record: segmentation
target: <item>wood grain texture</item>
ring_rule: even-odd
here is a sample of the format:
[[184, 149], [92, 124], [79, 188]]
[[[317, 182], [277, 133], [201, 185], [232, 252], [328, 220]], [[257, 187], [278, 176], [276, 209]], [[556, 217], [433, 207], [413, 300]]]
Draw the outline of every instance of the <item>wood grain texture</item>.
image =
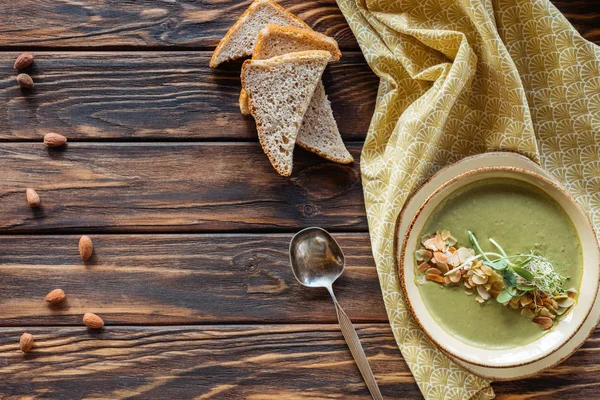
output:
[[[48, 398], [213, 399], [364, 399], [368, 399], [368, 392], [348, 350], [337, 325], [299, 325], [277, 326], [258, 326], [200, 327], [142, 327], [106, 328], [99, 333], [80, 328], [27, 328], [35, 337], [35, 348], [26, 355], [17, 350], [21, 329], [0, 329], [0, 392], [4, 395], [3, 400], [32, 396]], [[420, 397], [418, 389], [394, 342], [389, 326], [382, 325], [357, 325], [357, 330], [385, 399], [414, 399]]]
[[[275, 172], [258, 143], [155, 143], [117, 144], [81, 143], [69, 144], [64, 148], [47, 149], [42, 143], [7, 143], [0, 146], [0, 188], [0, 232], [45, 233], [65, 232], [92, 233], [97, 232], [220, 232], [281, 231], [294, 232], [303, 227], [318, 225], [334, 231], [366, 231], [367, 227], [358, 162], [348, 165], [334, 164], [300, 149], [296, 149], [293, 176], [285, 179]], [[27, 187], [35, 188], [41, 199], [41, 208], [31, 210], [24, 199]], [[348, 148], [358, 160], [361, 144], [353, 144]]]
[[[35, 89], [26, 92], [18, 87], [12, 65], [18, 52], [0, 53], [0, 121], [0, 141], [39, 140], [48, 132], [58, 132], [68, 137], [70, 141], [95, 140], [248, 140], [257, 141], [254, 119], [241, 115], [239, 108], [240, 76], [241, 63], [234, 63], [215, 69], [208, 67], [211, 52], [35, 52], [35, 62], [29, 71], [35, 82]], [[351, 52], [345, 54], [339, 63], [333, 63], [327, 68], [323, 78], [340, 131], [345, 140], [363, 140], [366, 135], [377, 93], [378, 79], [368, 67], [361, 53]]]
[[[40, 2], [35, 0], [7, 1], [3, 6], [3, 18], [0, 31], [0, 48], [5, 50], [26, 48], [33, 49], [59, 48], [154, 49], [178, 48], [199, 49], [212, 49], [252, 1], [222, 0], [215, 1], [189, 0], [156, 1], [150, 0], [128, 1], [93, 0]], [[334, 0], [311, 1], [293, 0], [280, 0], [281, 4], [304, 20], [315, 30], [333, 37], [338, 41], [342, 49], [358, 50], [358, 44]], [[597, 2], [589, 0], [553, 0], [552, 3], [556, 5], [583, 36], [592, 42], [600, 43], [600, 12]]]
[[[34, 47], [38, 48], [51, 47], [106, 47], [111, 48], [120, 47], [151, 48], [178, 47], [202, 49], [213, 48], [250, 4], [252, 0], [219, 0], [215, 1], [195, 0], [181, 0], [163, 1], [145, 0], [127, 1], [93, 0], [40, 2], [35, 0], [22, 0], [3, 4], [3, 17], [0, 33], [0, 48]], [[280, 0], [280, 4], [302, 19], [315, 30], [335, 38], [343, 49], [359, 49], [356, 40], [334, 0]]]
[[[337, 323], [333, 304], [326, 290], [305, 288], [297, 283], [290, 269], [288, 251], [291, 234], [225, 235], [92, 235], [95, 253], [85, 264], [78, 255], [78, 235], [0, 236], [0, 326], [79, 325], [84, 312], [93, 312], [101, 316], [107, 325], [138, 325], [240, 323]], [[367, 233], [334, 234], [345, 253], [346, 269], [335, 285], [336, 294], [342, 306], [354, 322], [388, 322]], [[65, 302], [55, 306], [47, 306], [43, 297], [54, 288], [62, 288], [68, 296]]]

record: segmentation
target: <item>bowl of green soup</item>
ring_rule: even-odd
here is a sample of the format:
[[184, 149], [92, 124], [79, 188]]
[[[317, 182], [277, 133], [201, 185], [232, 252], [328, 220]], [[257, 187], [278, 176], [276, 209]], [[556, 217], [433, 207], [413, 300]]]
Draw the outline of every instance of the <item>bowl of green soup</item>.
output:
[[451, 356], [474, 365], [496, 368], [506, 368], [529, 364], [541, 359], [563, 346], [581, 327], [591, 310], [598, 291], [600, 275], [600, 255], [596, 235], [584, 211], [570, 194], [557, 183], [536, 173], [512, 167], [490, 167], [469, 171], [446, 182], [424, 201], [412, 219], [399, 254], [398, 271], [405, 300], [415, 320], [432, 342]]

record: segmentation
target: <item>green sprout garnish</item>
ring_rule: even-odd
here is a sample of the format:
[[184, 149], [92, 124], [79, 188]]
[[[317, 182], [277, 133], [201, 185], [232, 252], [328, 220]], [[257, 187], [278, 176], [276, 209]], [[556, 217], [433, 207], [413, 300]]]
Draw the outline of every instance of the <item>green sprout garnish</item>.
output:
[[[488, 252], [483, 251], [475, 235], [470, 231], [468, 231], [469, 238], [474, 247], [475, 251], [484, 258], [484, 264], [496, 270], [502, 276], [505, 289], [497, 296], [496, 300], [501, 303], [505, 303], [513, 297], [517, 297], [529, 291], [537, 290], [548, 295], [558, 295], [566, 293], [564, 286], [568, 278], [561, 275], [555, 270], [551, 262], [545, 258], [533, 253], [527, 254], [519, 254], [512, 256], [508, 256], [504, 250], [496, 241], [491, 238], [488, 239], [500, 253]], [[491, 260], [490, 256], [495, 258]]]

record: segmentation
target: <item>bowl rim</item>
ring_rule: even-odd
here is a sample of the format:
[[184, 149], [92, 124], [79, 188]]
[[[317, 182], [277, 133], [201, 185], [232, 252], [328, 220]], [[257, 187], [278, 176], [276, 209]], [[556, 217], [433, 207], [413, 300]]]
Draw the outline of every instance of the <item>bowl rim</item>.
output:
[[[594, 302], [587, 309], [585, 316], [571, 334], [558, 345], [527, 361], [502, 365], [488, 364], [467, 359], [460, 354], [450, 351], [435, 339], [426, 329], [417, 315], [409, 298], [405, 280], [404, 267], [407, 243], [417, 219], [421, 214], [426, 205], [444, 189], [461, 179], [473, 175], [490, 171], [500, 171], [511, 172], [526, 175], [551, 186], [562, 193], [574, 205], [584, 218], [584, 220], [592, 234], [595, 249], [600, 259], [600, 246], [597, 235], [587, 214], [569, 191], [557, 182], [536, 172], [530, 171], [524, 168], [507, 166], [491, 166], [489, 167], [481, 167], [469, 170], [454, 177], [445, 182], [432, 192], [422, 203], [411, 220], [402, 239], [402, 244], [400, 252], [397, 241], [401, 240], [398, 236], [399, 218], [396, 222], [394, 242], [394, 255], [400, 286], [407, 308], [410, 312], [413, 319], [427, 338], [443, 352], [447, 355], [472, 365], [490, 368], [512, 368], [526, 365], [536, 362], [561, 348], [572, 339], [581, 328], [591, 313]], [[599, 278], [595, 285], [594, 293], [596, 298], [600, 289], [600, 273]], [[466, 344], [476, 349], [476, 346]], [[398, 216], [402, 216], [402, 209]], [[413, 194], [420, 189], [416, 188]], [[451, 334], [440, 328], [449, 335]]]

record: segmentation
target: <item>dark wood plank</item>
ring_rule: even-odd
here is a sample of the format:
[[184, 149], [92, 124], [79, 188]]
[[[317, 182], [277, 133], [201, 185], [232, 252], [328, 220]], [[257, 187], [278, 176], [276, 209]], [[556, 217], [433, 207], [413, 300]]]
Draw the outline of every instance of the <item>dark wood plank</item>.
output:
[[[60, 0], [44, 3], [34, 0], [7, 1], [3, 6], [3, 19], [0, 25], [0, 49], [47, 48], [103, 48], [110, 49], [145, 48], [163, 49], [176, 47], [195, 49], [212, 49], [252, 1], [222, 0], [208, 2], [201, 0], [178, 0], [158, 2], [152, 0], [126, 1], [119, 2], [109, 1], [83, 0], [75, 2]], [[358, 50], [358, 44], [334, 0], [311, 1], [291, 0], [280, 0], [281, 4], [296, 14], [316, 30], [334, 37], [343, 49]], [[596, 2], [587, 0], [552, 0], [587, 40], [600, 43], [600, 11]]]
[[[154, 48], [177, 47], [202, 49], [213, 48], [250, 4], [252, 0], [218, 0], [214, 1], [188, 0], [156, 1], [152, 0], [116, 1], [81, 0], [76, 2], [61, 0], [41, 3], [35, 0], [6, 1], [3, 5], [3, 18], [0, 24], [0, 47], [5, 48], [33, 47], [38, 48], [72, 47], [86, 48], [95, 47], [136, 47], [150, 47]], [[304, 1], [300, 0], [282, 0], [278, 2], [302, 19], [315, 30], [335, 38], [343, 49], [358, 49], [358, 45], [335, 0]]]
[[572, 356], [560, 365], [531, 378], [509, 382], [495, 382], [493, 387], [497, 395], [497, 399], [528, 400], [578, 399], [585, 400], [597, 399], [600, 388], [600, 382], [598, 378], [598, 370], [600, 366], [600, 327], [595, 330], [591, 338]]
[[[311, 325], [263, 326], [230, 327], [108, 328], [99, 333], [90, 332], [83, 328], [33, 328], [26, 330], [34, 335], [36, 344], [32, 352], [24, 355], [18, 351], [18, 340], [23, 329], [0, 329], [0, 390], [4, 400], [22, 398], [26, 396], [64, 398], [209, 399], [368, 399], [369, 395], [337, 325]], [[415, 399], [420, 397], [419, 391], [396, 346], [389, 325], [357, 325], [359, 335], [385, 399]]]
[[[109, 139], [114, 140], [258, 140], [253, 119], [242, 115], [239, 109], [240, 73], [241, 63], [232, 63], [218, 69], [208, 68], [211, 52], [67, 52], [35, 53], [36, 60], [30, 71], [36, 85], [32, 91], [21, 91], [14, 78], [16, 74], [12, 67], [18, 52], [0, 53], [0, 105], [0, 141], [40, 140], [45, 133], [56, 131], [65, 135], [72, 141]], [[367, 65], [361, 53], [353, 52], [344, 55], [341, 62], [330, 64], [324, 75], [324, 81], [342, 137], [347, 140], [364, 140], [376, 98], [378, 80]]]
[[[257, 143], [151, 143], [117, 144], [83, 143], [67, 144], [66, 148], [48, 149], [41, 143], [5, 143], [0, 149], [0, 233], [108, 232], [225, 232], [282, 231], [293, 232], [303, 227], [318, 225], [334, 231], [366, 231], [367, 227], [358, 161], [350, 165], [335, 164], [297, 148], [293, 176], [285, 179], [276, 173]], [[32, 210], [27, 205], [24, 194], [27, 187], [37, 189], [42, 201], [42, 208]], [[358, 160], [361, 144], [354, 144], [348, 147]]]
[[[79, 236], [66, 235], [23, 236], [0, 236], [0, 291], [2, 295], [0, 321], [1, 326], [64, 325], [79, 325], [84, 312], [96, 312], [110, 325], [124, 324], [133, 325], [235, 323], [337, 323], [333, 304], [326, 290], [304, 288], [297, 283], [290, 269], [288, 251], [291, 234], [266, 234], [258, 235], [93, 235], [94, 255], [86, 264], [80, 260], [77, 245]], [[337, 297], [354, 322], [388, 322], [367, 233], [334, 234], [346, 254], [346, 271], [335, 285]], [[62, 288], [67, 294], [67, 301], [59, 306], [48, 307], [43, 300], [45, 295], [54, 288]]]

